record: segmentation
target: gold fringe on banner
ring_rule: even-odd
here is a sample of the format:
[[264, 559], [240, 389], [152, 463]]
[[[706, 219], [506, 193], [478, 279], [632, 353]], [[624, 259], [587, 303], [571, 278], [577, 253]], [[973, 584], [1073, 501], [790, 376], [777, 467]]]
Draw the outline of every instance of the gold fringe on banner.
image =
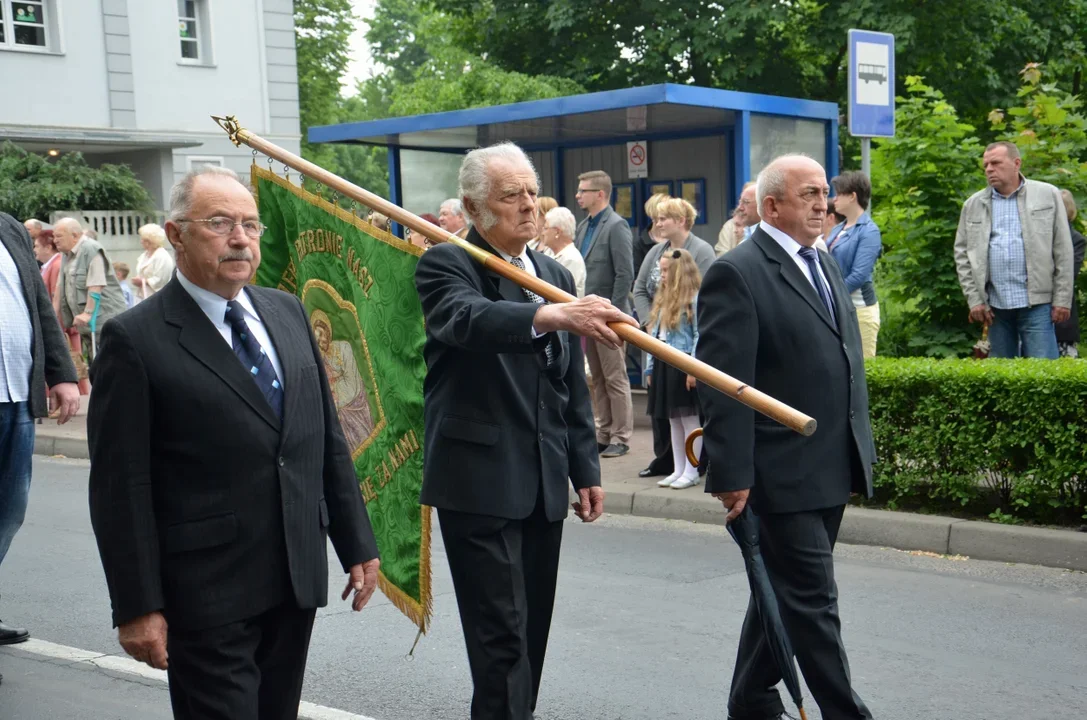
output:
[[[432, 532], [432, 515], [430, 506], [420, 505], [421, 523], [420, 557], [419, 566], [420, 601], [415, 600], [394, 584], [379, 570], [378, 584], [382, 592], [396, 608], [407, 617], [425, 634], [428, 630], [433, 609], [431, 550]], [[344, 209], [261, 167], [254, 161], [251, 167], [251, 188], [259, 207], [258, 179], [271, 182], [289, 191], [302, 200], [357, 228], [371, 237], [396, 249], [419, 257], [425, 251], [360, 218], [354, 213]]]

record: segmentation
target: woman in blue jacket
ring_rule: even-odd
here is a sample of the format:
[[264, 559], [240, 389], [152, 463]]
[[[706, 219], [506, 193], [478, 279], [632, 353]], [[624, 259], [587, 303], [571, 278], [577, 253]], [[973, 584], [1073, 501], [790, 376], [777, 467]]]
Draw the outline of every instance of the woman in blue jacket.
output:
[[831, 179], [835, 192], [835, 211], [847, 219], [831, 230], [826, 239], [829, 251], [839, 266], [857, 312], [864, 358], [876, 356], [877, 337], [880, 324], [879, 306], [872, 277], [874, 266], [882, 250], [881, 232], [867, 211], [871, 195], [871, 184], [864, 172], [848, 172]]

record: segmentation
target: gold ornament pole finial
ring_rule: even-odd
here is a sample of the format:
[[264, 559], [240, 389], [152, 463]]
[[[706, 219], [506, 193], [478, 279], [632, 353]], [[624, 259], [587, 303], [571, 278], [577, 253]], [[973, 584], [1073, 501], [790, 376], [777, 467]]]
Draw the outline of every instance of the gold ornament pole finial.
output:
[[212, 119], [228, 134], [229, 139], [236, 147], [240, 147], [241, 142], [238, 135], [243, 129], [235, 116], [231, 115], [224, 117], [212, 115]]

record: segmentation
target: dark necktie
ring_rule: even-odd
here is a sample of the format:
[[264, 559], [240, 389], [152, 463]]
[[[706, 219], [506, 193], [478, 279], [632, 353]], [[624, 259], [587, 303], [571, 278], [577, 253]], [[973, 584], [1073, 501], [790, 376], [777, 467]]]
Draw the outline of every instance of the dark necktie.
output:
[[801, 247], [799, 254], [806, 263], [811, 274], [813, 284], [822, 302], [828, 311], [832, 321], [836, 321], [834, 306], [829, 290], [823, 281], [819, 271], [819, 267], [817, 251], [813, 248], [809, 247]]
[[[545, 299], [535, 293], [527, 288], [522, 288], [524, 294], [532, 303], [542, 304], [546, 302]], [[545, 345], [545, 350], [547, 361], [547, 365], [550, 366], [553, 360], [553, 352], [550, 341]], [[514, 266], [521, 270], [526, 270], [525, 265], [521, 258], [517, 257], [513, 257], [510, 261]]]
[[233, 349], [242, 364], [251, 375], [272, 408], [276, 416], [282, 418], [282, 407], [283, 391], [270, 358], [253, 335], [245, 321], [242, 308], [236, 301], [228, 301], [225, 317], [233, 332]]

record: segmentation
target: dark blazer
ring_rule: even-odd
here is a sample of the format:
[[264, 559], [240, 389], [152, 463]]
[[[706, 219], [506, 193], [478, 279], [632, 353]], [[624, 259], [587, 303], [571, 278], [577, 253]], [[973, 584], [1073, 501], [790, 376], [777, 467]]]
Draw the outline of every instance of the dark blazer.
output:
[[246, 290], [267, 329], [283, 369], [284, 401], [282, 424], [223, 337], [175, 278], [160, 292], [105, 324], [91, 377], [95, 392], [88, 419], [91, 517], [111, 597], [115, 625], [160, 609], [174, 628], [191, 629], [214, 627], [257, 615], [287, 601], [305, 609], [326, 605], [328, 584], [326, 537], [330, 537], [344, 570], [378, 556], [376, 545], [320, 357], [300, 300], [277, 290], [251, 286]]
[[[529, 302], [519, 286], [485, 269], [459, 248], [441, 243], [424, 253], [417, 266], [415, 278], [426, 322], [425, 445], [422, 502], [435, 508], [520, 520], [532, 514], [542, 488], [547, 518], [552, 521], [565, 517], [568, 507], [568, 481], [576, 488], [601, 485], [595, 430], [579, 338], [560, 331], [532, 339], [532, 324], [538, 305]], [[576, 295], [571, 274], [552, 258], [528, 250], [540, 278]], [[474, 227], [466, 240], [493, 253]], [[552, 344], [554, 361], [548, 370], [544, 345]]]
[[1072, 301], [1069, 320], [1056, 324], [1055, 331], [1058, 342], [1067, 344], [1078, 343], [1080, 338], [1080, 332], [1078, 314], [1078, 293], [1075, 289], [1078, 282], [1078, 277], [1081, 271], [1087, 246], [1087, 240], [1078, 230], [1072, 229], [1071, 234], [1073, 249], [1073, 288]]
[[48, 413], [46, 387], [65, 382], [76, 382], [78, 378], [70, 353], [67, 340], [58, 322], [49, 296], [33, 253], [33, 244], [25, 227], [14, 218], [6, 213], [0, 213], [0, 239], [11, 256], [18, 271], [24, 300], [31, 320], [33, 334], [32, 367], [30, 382], [30, 410], [33, 417], [45, 417]]
[[[585, 293], [606, 298], [628, 315], [631, 311], [630, 295], [634, 280], [635, 268], [632, 257], [632, 236], [629, 224], [609, 206], [603, 210], [585, 255], [586, 272]], [[588, 217], [577, 226], [574, 246], [580, 249], [588, 227]]]
[[820, 262], [834, 294], [838, 323], [834, 323], [808, 279], [780, 245], [760, 228], [752, 237], [718, 259], [707, 273], [699, 294], [699, 341], [696, 354], [699, 359], [815, 418], [819, 426], [812, 437], [804, 437], [712, 389], [699, 384], [699, 396], [705, 413], [704, 442], [709, 462], [706, 492], [723, 492], [751, 488], [754, 511], [764, 513], [800, 512], [846, 504], [851, 491], [870, 495], [874, 448], [868, 412], [868, 398], [856, 310], [851, 302], [838, 266], [826, 253], [820, 252]]

